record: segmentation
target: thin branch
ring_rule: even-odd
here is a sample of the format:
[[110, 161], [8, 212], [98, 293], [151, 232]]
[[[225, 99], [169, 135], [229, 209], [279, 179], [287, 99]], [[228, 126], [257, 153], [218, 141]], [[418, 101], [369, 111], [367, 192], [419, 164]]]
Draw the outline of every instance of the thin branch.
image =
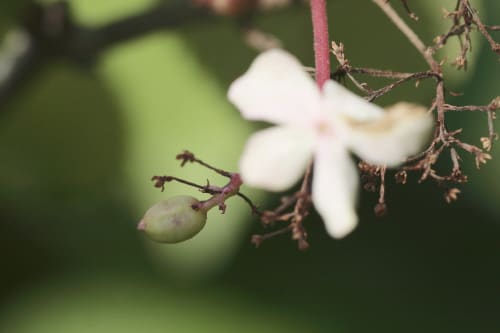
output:
[[416, 73], [401, 72], [397, 72], [389, 70], [384, 70], [369, 68], [363, 68], [353, 67], [348, 70], [352, 73], [357, 74], [363, 74], [368, 75], [374, 77], [386, 78], [397, 79], [404, 79], [409, 77], [415, 74]]
[[230, 178], [232, 177], [233, 173], [215, 167], [199, 159], [192, 153], [186, 150], [176, 156], [176, 160], [180, 160], [181, 162], [181, 167], [183, 167], [186, 163], [190, 162], [191, 163], [197, 163], [223, 176]]
[[253, 235], [251, 239], [251, 243], [257, 248], [260, 247], [263, 242], [267, 240], [275, 237], [289, 232], [292, 230], [292, 227], [293, 226], [289, 225], [285, 227], [272, 232], [266, 233], [262, 235]]
[[428, 49], [418, 36], [402, 19], [389, 3], [385, 0], [372, 0], [389, 18], [408, 39], [422, 55], [433, 71], [438, 70], [438, 66], [436, 62], [428, 51]]
[[491, 26], [485, 25], [485, 27], [487, 30], [494, 31], [500, 31], [500, 25], [492, 25], [494, 26], [490, 25]]
[[177, 177], [171, 176], [154, 176], [150, 179], [155, 182], [154, 186], [157, 188], [160, 188], [162, 192], [164, 191], [165, 187], [165, 183], [174, 181], [186, 185], [199, 189], [202, 192], [211, 194], [220, 193], [220, 190], [210, 189], [208, 185], [203, 186]]
[[493, 51], [500, 55], [500, 44], [495, 41], [489, 33], [487, 28], [482, 22], [478, 15], [476, 10], [472, 8], [471, 7], [468, 0], [466, 1], [462, 0], [465, 8], [466, 6], [468, 10], [479, 30], [483, 35], [489, 43], [492, 50]]
[[437, 80], [441, 80], [441, 76], [433, 72], [429, 71], [427, 72], [421, 72], [412, 74], [404, 78], [398, 80], [382, 88], [372, 91], [367, 97], [368, 101], [372, 101], [387, 93], [391, 91], [398, 86], [402, 84], [413, 80], [417, 80], [434, 77]]
[[249, 206], [251, 208], [252, 214], [260, 216], [264, 213], [259, 210], [259, 209], [253, 202], [249, 197], [244, 194], [240, 192], [239, 191], [236, 195], [243, 199]]
[[387, 206], [385, 202], [385, 186], [386, 166], [381, 166], [383, 167], [376, 167], [376, 173], [378, 173], [380, 178], [379, 192], [379, 196], [378, 203], [375, 205], [374, 210], [376, 216], [380, 217], [384, 216], [387, 212]]

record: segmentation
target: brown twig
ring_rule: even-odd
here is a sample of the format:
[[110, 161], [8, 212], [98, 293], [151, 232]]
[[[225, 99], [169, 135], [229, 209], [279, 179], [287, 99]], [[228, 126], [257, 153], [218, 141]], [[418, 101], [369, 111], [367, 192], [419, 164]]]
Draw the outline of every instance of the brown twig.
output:
[[[500, 44], [495, 41], [490, 34], [489, 35], [488, 29], [482, 22], [476, 10], [471, 7], [468, 0], [461, 0], [461, 3], [462, 1], [464, 7], [467, 7], [472, 17], [472, 21], [475, 23], [479, 30], [483, 35], [486, 39], [490, 45], [492, 51], [500, 55]], [[495, 30], [497, 29], [493, 29], [491, 30]]]
[[163, 192], [165, 188], [165, 183], [174, 181], [191, 187], [197, 188], [200, 192], [210, 194], [212, 197], [204, 201], [201, 201], [199, 206], [194, 208], [202, 208], [209, 209], [214, 206], [218, 205], [220, 211], [224, 214], [226, 207], [225, 200], [232, 196], [238, 196], [248, 204], [251, 209], [253, 214], [260, 216], [263, 214], [249, 197], [239, 191], [242, 181], [239, 174], [226, 171], [211, 165], [198, 158], [192, 153], [188, 151], [184, 151], [177, 155], [176, 159], [181, 161], [181, 167], [188, 163], [197, 163], [204, 167], [216, 172], [221, 175], [229, 178], [229, 182], [225, 186], [221, 187], [212, 185], [207, 181], [207, 185], [200, 185], [190, 181], [174, 176], [153, 176], [151, 180], [154, 181], [154, 186]]
[[181, 161], [181, 167], [183, 167], [186, 163], [190, 162], [191, 163], [197, 163], [225, 177], [226, 177], [230, 178], [233, 174], [233, 173], [214, 167], [211, 165], [199, 159], [192, 153], [186, 150], [176, 156], [176, 159]]

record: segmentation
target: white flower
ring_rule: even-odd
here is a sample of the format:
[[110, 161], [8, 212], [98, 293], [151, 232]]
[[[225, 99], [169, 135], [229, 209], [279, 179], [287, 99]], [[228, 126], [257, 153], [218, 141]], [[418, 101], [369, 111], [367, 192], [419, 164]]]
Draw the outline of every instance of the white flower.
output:
[[418, 153], [425, 143], [433, 126], [433, 119], [424, 108], [408, 103], [399, 103], [385, 110], [352, 93], [334, 81], [327, 81], [321, 91], [296, 58], [282, 50], [270, 50], [257, 57], [247, 72], [231, 85], [228, 96], [246, 119], [270, 122], [278, 125], [255, 133], [248, 141], [240, 161], [240, 170], [243, 181], [248, 185], [274, 191], [282, 191], [292, 186], [301, 178], [309, 162], [314, 159], [312, 190], [312, 199], [316, 209], [323, 219], [330, 236], [341, 238], [353, 230], [358, 223], [355, 208], [358, 184], [357, 168], [350, 156], [350, 151], [369, 163], [380, 165], [395, 166], [402, 163], [408, 156]]

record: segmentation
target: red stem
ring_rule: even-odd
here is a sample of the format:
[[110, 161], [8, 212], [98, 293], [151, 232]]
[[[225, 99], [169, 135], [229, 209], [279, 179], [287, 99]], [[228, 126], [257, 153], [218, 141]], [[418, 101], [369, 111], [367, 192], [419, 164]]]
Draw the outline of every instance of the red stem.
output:
[[311, 8], [313, 29], [314, 47], [315, 57], [316, 79], [317, 84], [321, 88], [326, 81], [330, 79], [330, 50], [328, 30], [328, 22], [326, 6], [326, 0], [311, 0], [310, 2]]

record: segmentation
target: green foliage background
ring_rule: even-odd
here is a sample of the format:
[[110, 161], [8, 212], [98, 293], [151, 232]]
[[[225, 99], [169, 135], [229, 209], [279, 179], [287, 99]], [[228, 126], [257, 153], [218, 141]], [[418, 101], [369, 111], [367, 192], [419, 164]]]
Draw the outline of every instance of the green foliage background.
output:
[[[174, 174], [203, 183], [209, 176], [212, 182], [224, 181], [193, 165], [180, 169], [173, 156], [184, 148], [223, 168], [234, 169], [246, 138], [261, 125], [246, 123], [224, 97], [229, 83], [244, 72], [256, 54], [243, 43], [231, 20], [222, 19], [216, 22], [193, 25], [174, 30], [154, 33], [114, 47], [101, 56], [92, 71], [61, 60], [50, 63], [33, 77], [0, 112], [0, 254], [2, 266], [0, 281], [0, 332], [26, 333], [47, 332], [363, 332], [497, 332], [500, 328], [500, 222], [498, 173], [500, 157], [495, 147], [492, 161], [476, 172], [471, 159], [465, 158], [470, 180], [457, 203], [446, 204], [433, 184], [390, 186], [388, 196], [390, 215], [382, 220], [373, 216], [374, 195], [363, 194], [360, 201], [361, 226], [347, 238], [336, 242], [325, 235], [321, 221], [314, 215], [309, 224], [311, 248], [302, 254], [288, 238], [275, 239], [256, 251], [248, 242], [251, 233], [262, 231], [244, 204], [232, 198], [226, 215], [210, 214], [207, 228], [193, 240], [178, 246], [157, 246], [142, 238], [134, 228], [146, 208], [167, 195], [200, 193], [173, 184], [164, 194], [153, 188], [149, 180], [152, 175]], [[370, 1], [333, 0], [329, 2], [332, 38], [345, 44], [348, 56], [354, 65], [406, 71], [422, 70], [426, 64]], [[463, 104], [485, 104], [500, 93], [500, 65], [481, 38], [475, 38], [469, 72], [452, 75], [449, 88], [467, 93], [450, 101]], [[292, 9], [259, 17], [258, 25], [282, 39], [286, 48], [301, 58], [304, 63], [312, 64], [311, 38], [309, 13], [304, 9]], [[100, 1], [71, 0], [72, 9], [81, 24], [100, 25], [154, 5], [152, 0], [122, 0]], [[420, 23], [410, 23], [428, 42], [449, 26], [441, 17], [440, 6], [453, 7], [453, 1], [425, 1], [410, 3], [420, 17]], [[486, 133], [486, 117], [462, 114], [451, 118], [452, 126], [465, 128], [465, 136], [477, 144]], [[407, 85], [379, 102], [385, 104], [404, 99], [429, 104], [433, 86], [424, 82], [419, 89]], [[16, 14], [26, 1], [3, 0], [0, 6], [0, 31], [6, 32], [16, 22]], [[487, 23], [499, 24], [500, 5], [494, 1], [475, 1]], [[270, 207], [278, 198], [247, 190], [264, 207]]]

